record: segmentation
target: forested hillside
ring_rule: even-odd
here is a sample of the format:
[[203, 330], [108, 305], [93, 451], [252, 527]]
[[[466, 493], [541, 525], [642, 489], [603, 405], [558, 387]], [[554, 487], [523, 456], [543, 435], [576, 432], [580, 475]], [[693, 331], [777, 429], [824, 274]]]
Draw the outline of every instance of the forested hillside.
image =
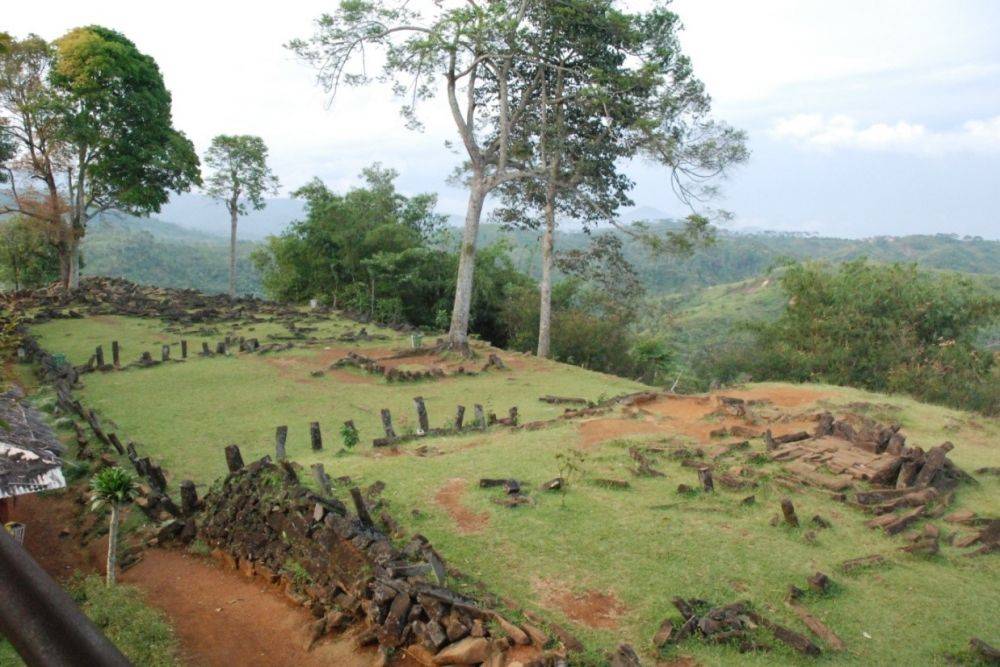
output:
[[[122, 277], [138, 283], [171, 287], [192, 288], [208, 292], [225, 292], [228, 279], [228, 247], [225, 239], [186, 229], [154, 219], [130, 218], [108, 218], [93, 223], [83, 245], [83, 274]], [[249, 256], [255, 244], [241, 241], [237, 248], [237, 288], [240, 293], [261, 295], [260, 279], [249, 260]]]
[[[695, 250], [691, 257], [683, 259], [667, 259], [652, 256], [637, 242], [625, 240], [625, 256], [636, 268], [642, 282], [650, 294], [672, 293], [690, 289], [736, 282], [762, 275], [770, 268], [796, 260], [824, 260], [839, 262], [865, 257], [878, 262], [917, 262], [921, 267], [981, 274], [1000, 274], [1000, 241], [959, 237], [947, 234], [861, 239], [845, 239], [781, 233], [738, 233], [721, 230], [715, 244]], [[538, 233], [533, 231], [505, 231], [494, 225], [485, 225], [480, 232], [486, 244], [501, 237], [511, 240], [516, 266], [534, 275], [538, 274]], [[559, 232], [555, 244], [564, 250], [583, 249], [589, 241], [588, 235], [581, 232]], [[677, 227], [661, 221], [651, 226], [651, 230], [663, 232]]]
[[[931, 236], [882, 237], [859, 240], [772, 233], [745, 234], [722, 231], [714, 245], [696, 250], [689, 259], [652, 258], [637, 242], [625, 242], [625, 251], [650, 296], [692, 294], [700, 288], [733, 283], [761, 276], [769, 269], [796, 260], [820, 259], [836, 262], [866, 257], [879, 262], [915, 262], [922, 267], [976, 274], [1000, 275], [1000, 242], [942, 234]], [[92, 227], [84, 244], [85, 274], [121, 276], [137, 282], [219, 291], [225, 288], [226, 238], [151, 218], [118, 217], [103, 219]], [[541, 262], [537, 231], [507, 231], [496, 225], [484, 225], [480, 232], [484, 246], [504, 238], [509, 244], [509, 251], [517, 268], [537, 279]], [[260, 279], [247, 259], [255, 243], [248, 241], [240, 245], [237, 288], [244, 293], [262, 294]], [[556, 245], [564, 250], [583, 249], [589, 242], [588, 235], [578, 232], [558, 232]], [[660, 222], [653, 228], [665, 231], [671, 226]]]

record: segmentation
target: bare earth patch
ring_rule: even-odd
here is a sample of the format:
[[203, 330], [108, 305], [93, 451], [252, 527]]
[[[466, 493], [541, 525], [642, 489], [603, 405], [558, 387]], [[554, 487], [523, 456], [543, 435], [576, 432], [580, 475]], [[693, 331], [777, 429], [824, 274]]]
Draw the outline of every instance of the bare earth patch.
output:
[[591, 628], [600, 629], [614, 629], [618, 627], [618, 620], [626, 611], [625, 606], [615, 595], [593, 590], [588, 590], [581, 593], [574, 593], [558, 583], [547, 580], [535, 580], [534, 585], [535, 589], [543, 598], [546, 605], [560, 610], [571, 620]]
[[172, 550], [153, 549], [147, 551], [143, 560], [124, 574], [122, 580], [137, 586], [145, 592], [149, 602], [166, 613], [183, 647], [183, 657], [191, 664], [221, 667], [234, 664], [270, 667], [292, 664], [304, 666], [332, 664], [361, 667], [372, 664], [374, 653], [357, 651], [350, 635], [323, 640], [308, 651], [309, 630], [313, 617], [306, 610], [285, 600], [272, 588], [257, 581], [248, 581], [235, 572], [224, 570], [208, 559], [194, 557]]
[[775, 436], [812, 428], [812, 420], [801, 415], [787, 413], [782, 410], [808, 405], [832, 396], [829, 392], [797, 387], [765, 388], [727, 391], [719, 394], [751, 401], [766, 401], [770, 409], [763, 409], [756, 419], [732, 416], [722, 411], [716, 394], [696, 396], [665, 395], [639, 405], [626, 407], [623, 411], [625, 417], [608, 417], [582, 422], [579, 427], [582, 447], [588, 448], [618, 438], [640, 435], [686, 436], [706, 445], [721, 442], [726, 438], [713, 438], [712, 431], [737, 428], [731, 436], [741, 438], [760, 434], [769, 427]]
[[600, 418], [582, 422], [578, 425], [582, 446], [586, 449], [592, 448], [604, 442], [618, 438], [637, 435], [656, 434], [665, 432], [663, 427], [653, 423], [636, 419], [620, 418]]
[[489, 519], [488, 514], [474, 512], [462, 504], [462, 498], [465, 493], [467, 483], [464, 478], [453, 478], [443, 485], [436, 493], [435, 500], [449, 515], [457, 526], [460, 533], [468, 534], [481, 532], [487, 526]]

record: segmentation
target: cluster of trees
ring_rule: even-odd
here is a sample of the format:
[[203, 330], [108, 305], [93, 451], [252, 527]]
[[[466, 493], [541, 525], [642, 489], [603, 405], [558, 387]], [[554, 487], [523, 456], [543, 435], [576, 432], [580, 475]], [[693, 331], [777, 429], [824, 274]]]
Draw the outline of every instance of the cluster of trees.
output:
[[[75, 29], [51, 43], [34, 34], [20, 40], [0, 32], [0, 212], [4, 239], [15, 239], [15, 246], [2, 256], [6, 278], [17, 286], [39, 284], [56, 270], [65, 289], [78, 286], [81, 260], [80, 246], [90, 220], [110, 210], [141, 216], [158, 211], [173, 192], [182, 192], [202, 183], [199, 159], [190, 140], [172, 126], [170, 94], [155, 61], [121, 33], [95, 25]], [[220, 135], [214, 139], [205, 159], [212, 171], [205, 192], [225, 204], [233, 219], [230, 261], [230, 293], [235, 293], [236, 219], [249, 207], [262, 208], [264, 195], [278, 186], [266, 163], [267, 151], [260, 137]]]
[[834, 267], [822, 264], [792, 265], [785, 270], [780, 281], [788, 299], [784, 312], [772, 322], [749, 324], [748, 336], [705, 355], [698, 374], [728, 381], [744, 375], [758, 381], [770, 379], [840, 384], [893, 393], [905, 393], [924, 400], [995, 414], [1000, 413], [1000, 368], [993, 353], [977, 345], [977, 332], [1000, 317], [1000, 298], [961, 275], [922, 271], [910, 264], [879, 264], [857, 259]]
[[[251, 255], [269, 297], [296, 302], [316, 298], [340, 308], [356, 311], [381, 322], [406, 322], [421, 327], [440, 330], [447, 327], [459, 257], [448, 234], [444, 233], [445, 217], [434, 212], [437, 196], [425, 193], [406, 198], [395, 187], [396, 172], [376, 164], [362, 171], [363, 185], [338, 195], [316, 179], [293, 193], [306, 201], [305, 218], [292, 224], [282, 235], [271, 237]], [[473, 331], [498, 344], [506, 343], [508, 329], [500, 322], [504, 302], [513, 289], [533, 284], [530, 278], [515, 270], [504, 245], [500, 244], [482, 250], [475, 267], [476, 277], [471, 311]]]
[[[363, 85], [388, 79], [405, 101], [401, 112], [413, 126], [420, 126], [415, 106], [421, 101], [441, 99], [440, 112], [451, 116], [465, 161], [458, 175], [468, 185], [469, 197], [459, 252], [448, 338], [453, 348], [466, 349], [474, 298], [479, 228], [487, 196], [498, 194], [505, 204], [499, 216], [508, 224], [542, 228], [542, 267], [536, 352], [546, 357], [551, 351], [551, 337], [555, 226], [560, 217], [571, 216], [591, 226], [601, 222], [614, 223], [619, 206], [628, 204], [632, 183], [620, 169], [631, 158], [645, 158], [662, 164], [681, 199], [690, 203], [712, 195], [710, 181], [747, 157], [743, 134], [710, 118], [710, 100], [678, 43], [678, 16], [660, 6], [644, 14], [619, 11], [610, 0], [510, 1], [451, 5], [436, 2], [428, 14], [401, 0], [349, 1], [318, 20], [316, 33], [308, 40], [295, 40], [288, 46], [318, 68], [320, 80], [333, 95], [341, 85]], [[656, 250], [687, 251], [712, 237], [708, 218], [693, 214], [682, 229], [663, 237], [632, 230]], [[365, 69], [366, 54], [380, 52], [384, 65], [378, 77]]]

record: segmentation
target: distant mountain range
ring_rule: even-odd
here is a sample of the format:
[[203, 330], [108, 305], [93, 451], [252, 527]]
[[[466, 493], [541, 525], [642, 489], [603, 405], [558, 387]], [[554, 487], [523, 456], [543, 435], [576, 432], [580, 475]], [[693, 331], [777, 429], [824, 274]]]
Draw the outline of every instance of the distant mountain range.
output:
[[[783, 233], [751, 233], [723, 231], [714, 245], [699, 250], [689, 258], [652, 257], [635, 242], [625, 240], [625, 250], [651, 296], [667, 294], [741, 281], [762, 275], [771, 268], [795, 260], [817, 259], [838, 262], [865, 256], [875, 261], [912, 261], [929, 268], [979, 274], [1000, 275], [1000, 242], [973, 238], [964, 239], [949, 235], [885, 237], [862, 240], [842, 239]], [[220, 291], [225, 288], [228, 221], [214, 212], [206, 198], [187, 198], [180, 208], [166, 208], [163, 214], [185, 210], [192, 211], [185, 226], [162, 219], [109, 215], [91, 224], [84, 245], [85, 272], [127, 277], [138, 282]], [[240, 221], [239, 271], [241, 291], [260, 294], [260, 281], [249, 262], [249, 254], [262, 237], [277, 232], [302, 212], [294, 210], [295, 200], [273, 200], [281, 203]], [[538, 277], [540, 254], [537, 231], [507, 231], [489, 223], [481, 227], [480, 241], [483, 245], [501, 241], [507, 243], [516, 266], [525, 273]], [[578, 231], [559, 231], [556, 244], [558, 249], [583, 248], [589, 241], [588, 235]], [[640, 209], [629, 218], [646, 219], [660, 212]], [[661, 221], [652, 227], [664, 231], [673, 225]]]
[[[183, 228], [215, 236], [229, 236], [229, 215], [221, 203], [199, 194], [186, 193], [173, 197], [154, 218], [171, 223]], [[293, 198], [272, 198], [267, 200], [265, 208], [258, 211], [252, 211], [240, 218], [238, 231], [240, 239], [252, 241], [262, 240], [268, 236], [280, 234], [288, 224], [304, 216], [304, 201]], [[669, 217], [665, 212], [649, 207], [634, 207], [622, 212], [622, 220], [627, 223], [643, 220], [662, 220]], [[464, 215], [455, 213], [445, 213], [450, 226], [459, 227], [464, 224]]]

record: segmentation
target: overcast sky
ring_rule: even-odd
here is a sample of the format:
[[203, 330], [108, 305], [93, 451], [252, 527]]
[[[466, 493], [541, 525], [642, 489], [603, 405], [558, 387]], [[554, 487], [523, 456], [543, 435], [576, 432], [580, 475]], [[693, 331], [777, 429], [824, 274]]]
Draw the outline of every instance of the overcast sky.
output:
[[[993, 0], [676, 0], [673, 6], [686, 25], [681, 41], [714, 99], [717, 116], [749, 132], [753, 157], [725, 185], [722, 206], [736, 213], [735, 227], [811, 231], [841, 236], [944, 232], [1000, 238], [1000, 4]], [[317, 175], [334, 188], [350, 187], [362, 167], [376, 160], [399, 170], [404, 192], [438, 191], [443, 213], [462, 214], [465, 194], [444, 182], [460, 159], [443, 145], [455, 136], [452, 125], [433, 100], [420, 109], [427, 128], [422, 134], [405, 129], [390, 92], [383, 88], [346, 91], [331, 104], [310, 70], [282, 46], [291, 38], [311, 35], [313, 18], [335, 6], [335, 0], [256, 3], [220, 1], [145, 3], [132, 0], [52, 0], [46, 3], [4, 3], [2, 27], [20, 37], [32, 31], [51, 39], [78, 25], [98, 23], [121, 31], [157, 60], [173, 96], [175, 124], [192, 138], [201, 153], [216, 133], [259, 133], [271, 148], [273, 166], [287, 191]], [[664, 174], [640, 163], [629, 168], [637, 183], [635, 203], [671, 214], [683, 212], [672, 197]]]

